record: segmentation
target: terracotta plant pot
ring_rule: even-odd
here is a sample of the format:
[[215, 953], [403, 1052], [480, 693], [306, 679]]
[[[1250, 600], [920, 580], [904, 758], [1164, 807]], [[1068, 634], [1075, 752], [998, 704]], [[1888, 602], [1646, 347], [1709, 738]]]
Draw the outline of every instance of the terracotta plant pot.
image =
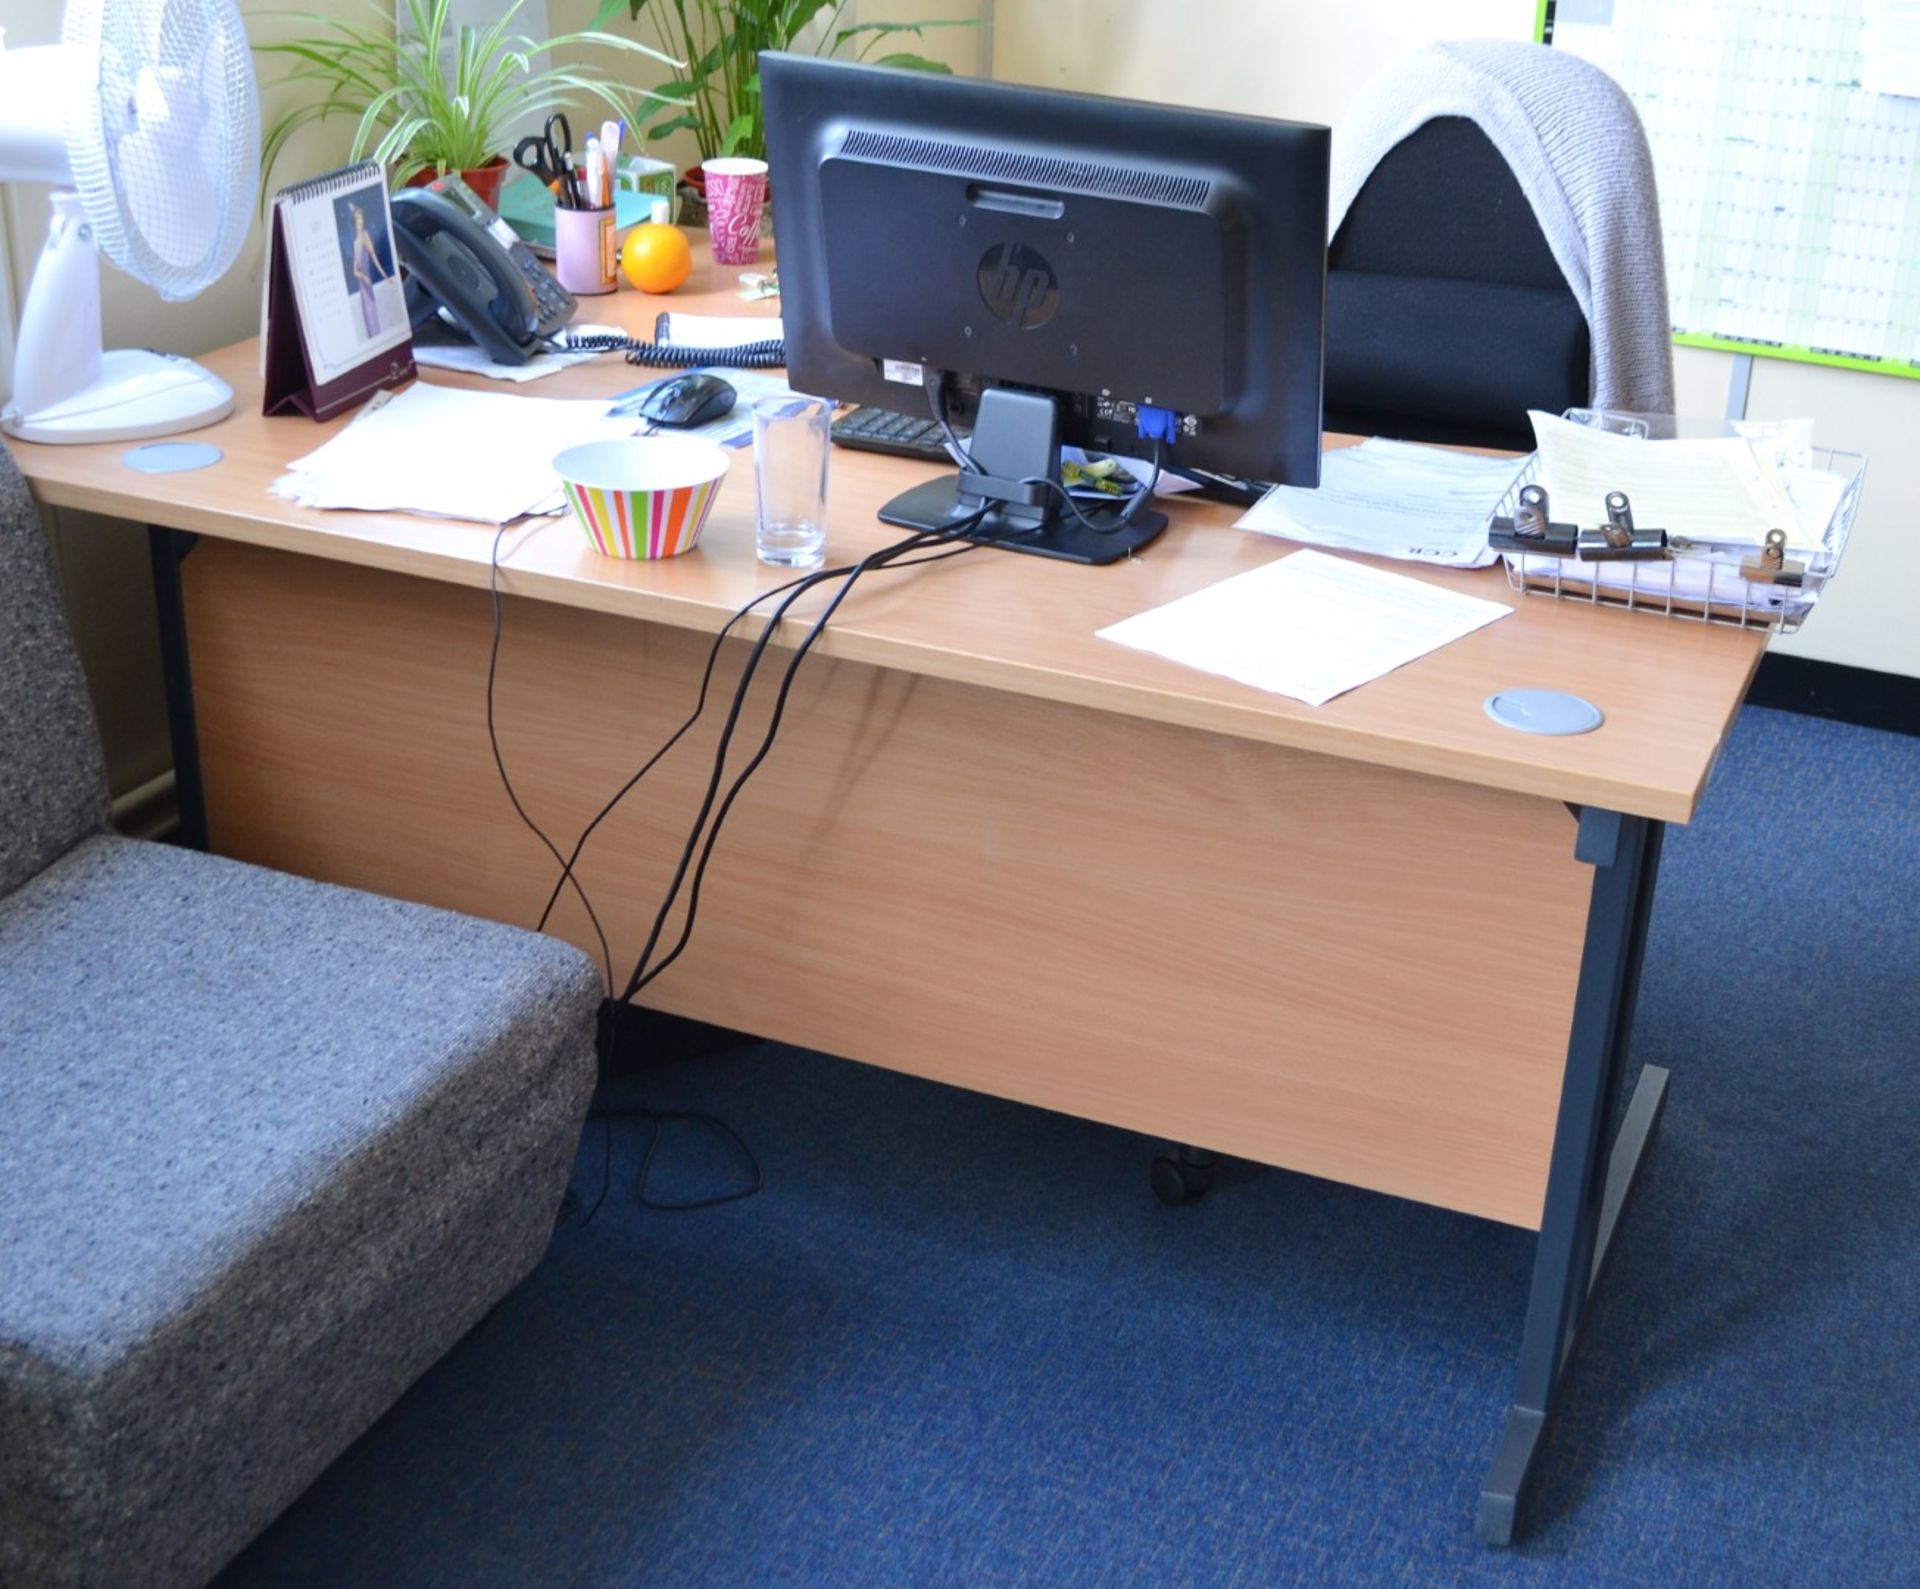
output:
[[[481, 167], [457, 173], [483, 203], [497, 211], [500, 191], [510, 164], [504, 156], [496, 156]], [[436, 178], [437, 173], [429, 168], [417, 173], [405, 184], [410, 187], [424, 187]]]

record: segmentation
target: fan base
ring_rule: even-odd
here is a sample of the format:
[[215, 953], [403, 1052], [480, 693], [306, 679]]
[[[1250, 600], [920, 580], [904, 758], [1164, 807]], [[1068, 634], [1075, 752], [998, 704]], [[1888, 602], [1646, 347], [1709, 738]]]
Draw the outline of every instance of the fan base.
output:
[[141, 439], [178, 433], [214, 423], [233, 411], [234, 395], [231, 386], [196, 363], [180, 356], [137, 350], [109, 350], [102, 355], [101, 378], [71, 396], [31, 414], [9, 413], [0, 420], [0, 428], [18, 439], [46, 443], [90, 443]]

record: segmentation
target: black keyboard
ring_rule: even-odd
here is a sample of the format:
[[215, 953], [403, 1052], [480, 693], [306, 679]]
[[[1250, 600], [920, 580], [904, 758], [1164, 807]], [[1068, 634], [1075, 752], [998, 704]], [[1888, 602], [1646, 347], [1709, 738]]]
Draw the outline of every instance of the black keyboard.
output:
[[[931, 417], [923, 418], [871, 407], [861, 407], [835, 419], [830, 426], [831, 439], [838, 444], [852, 448], [940, 463], [950, 462], [942, 429]], [[960, 432], [963, 441], [967, 433]]]

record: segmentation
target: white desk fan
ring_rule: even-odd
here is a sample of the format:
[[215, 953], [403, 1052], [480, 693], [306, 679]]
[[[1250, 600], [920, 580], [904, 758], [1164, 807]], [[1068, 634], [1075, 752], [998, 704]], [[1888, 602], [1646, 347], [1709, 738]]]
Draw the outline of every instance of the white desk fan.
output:
[[247, 234], [259, 163], [258, 101], [248, 43], [234, 0], [67, 0], [60, 44], [7, 50], [0, 39], [0, 178], [54, 183], [52, 222], [23, 309], [14, 362], [13, 395], [0, 424], [11, 435], [37, 442], [98, 442], [164, 435], [208, 424], [231, 412], [234, 394], [226, 383], [186, 358], [139, 350], [102, 351], [98, 253], [169, 301], [193, 297], [229, 269]]

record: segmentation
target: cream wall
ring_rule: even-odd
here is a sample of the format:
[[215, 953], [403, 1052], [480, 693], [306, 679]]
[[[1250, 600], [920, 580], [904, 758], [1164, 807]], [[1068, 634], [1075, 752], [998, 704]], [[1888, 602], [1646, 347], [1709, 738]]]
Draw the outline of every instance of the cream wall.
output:
[[[49, 535], [100, 721], [114, 792], [122, 796], [165, 773], [170, 766], [146, 540], [139, 528], [88, 514], [49, 513]], [[171, 304], [106, 264], [101, 273], [104, 341], [196, 354], [252, 334], [259, 314], [261, 271], [260, 227], [256, 224], [239, 259], [228, 276], [193, 301]], [[11, 389], [11, 331], [46, 233], [47, 189], [38, 184], [0, 183], [0, 305], [8, 334], [0, 344], [0, 395]], [[9, 47], [55, 42], [59, 36], [61, 0], [7, 0], [2, 14]], [[293, 149], [291, 162], [315, 171], [336, 163], [351, 129], [344, 127], [313, 131]], [[240, 0], [255, 42], [288, 27], [280, 1]], [[311, 9], [343, 15], [358, 8], [356, 0], [317, 0]]]
[[[1324, 122], [1336, 125], [1363, 80], [1396, 53], [1445, 37], [1532, 38], [1535, 0], [1372, 0], [1366, 4], [1334, 4], [1318, 0], [1052, 0], [999, 0], [993, 9], [992, 70], [1003, 80]], [[1801, 633], [1774, 642], [1783, 652], [1920, 677], [1920, 534], [1913, 523], [1920, 499], [1920, 382], [1761, 358], [1755, 359], [1747, 414], [1755, 418], [1814, 415], [1818, 440], [1867, 454], [1869, 471], [1860, 514], [1841, 574]], [[1732, 361], [1726, 353], [1677, 348], [1678, 404], [1684, 413], [1723, 413]]]

